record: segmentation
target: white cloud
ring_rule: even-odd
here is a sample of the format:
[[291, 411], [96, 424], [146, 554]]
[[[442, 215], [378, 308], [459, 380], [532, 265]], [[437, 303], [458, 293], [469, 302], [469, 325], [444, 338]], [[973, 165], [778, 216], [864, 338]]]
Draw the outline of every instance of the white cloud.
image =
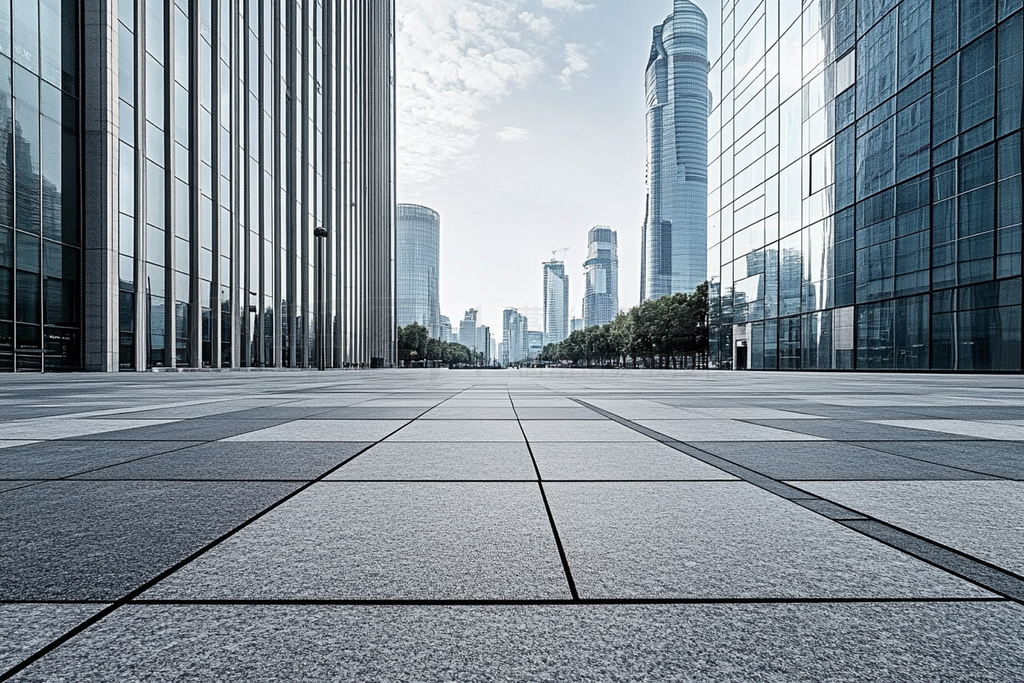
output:
[[530, 132], [526, 129], [514, 127], [507, 127], [495, 133], [495, 137], [504, 142], [517, 142], [526, 141], [531, 138]]
[[[558, 62], [562, 48], [557, 39], [557, 20], [568, 12], [580, 12], [589, 7], [572, 0], [397, 0], [397, 74], [399, 179], [404, 191], [415, 192], [419, 186], [472, 165], [472, 154], [481, 129], [480, 116], [513, 91], [528, 86]], [[586, 68], [585, 62], [569, 60], [559, 79], [565, 88], [573, 75]]]
[[585, 5], [575, 0], [541, 0], [541, 3], [545, 8], [566, 11], [579, 12], [592, 9], [595, 5]]
[[565, 61], [566, 65], [560, 74], [559, 79], [564, 89], [571, 89], [573, 78], [577, 75], [585, 72], [589, 69], [589, 64], [583, 52], [585, 46], [573, 43], [565, 44]]

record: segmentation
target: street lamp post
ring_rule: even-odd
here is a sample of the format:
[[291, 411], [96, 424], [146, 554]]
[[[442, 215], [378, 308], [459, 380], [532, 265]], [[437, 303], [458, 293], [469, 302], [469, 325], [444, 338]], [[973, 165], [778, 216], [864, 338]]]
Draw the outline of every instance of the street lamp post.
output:
[[329, 232], [326, 228], [321, 226], [314, 229], [316, 256], [316, 329], [317, 365], [319, 371], [325, 370], [326, 360], [326, 349], [324, 341], [325, 329], [326, 329], [325, 320], [326, 311], [324, 291], [325, 287], [325, 263], [326, 241], [329, 236]]

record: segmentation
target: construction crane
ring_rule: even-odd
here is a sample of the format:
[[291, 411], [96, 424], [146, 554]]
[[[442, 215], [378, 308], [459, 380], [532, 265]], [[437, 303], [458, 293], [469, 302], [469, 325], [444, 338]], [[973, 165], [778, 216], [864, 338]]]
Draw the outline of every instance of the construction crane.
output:
[[564, 254], [568, 252], [571, 249], [568, 247], [560, 249], [551, 249], [552, 257], [552, 261], [550, 262], [555, 262], [559, 260], [557, 256], [558, 254], [562, 254], [562, 261], [564, 261]]

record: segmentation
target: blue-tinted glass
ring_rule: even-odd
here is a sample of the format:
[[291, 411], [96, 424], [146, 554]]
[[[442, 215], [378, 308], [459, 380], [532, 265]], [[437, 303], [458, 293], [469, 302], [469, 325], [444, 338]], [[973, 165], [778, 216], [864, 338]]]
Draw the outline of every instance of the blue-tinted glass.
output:
[[857, 250], [857, 272], [856, 297], [858, 302], [874, 301], [892, 297], [894, 292], [894, 242], [890, 241]]
[[47, 117], [41, 117], [41, 214], [43, 235], [50, 239], [61, 240], [63, 232], [62, 211], [63, 207], [62, 188], [63, 171], [62, 166], [62, 144], [63, 138], [61, 126]]
[[146, 222], [158, 228], [164, 228], [166, 217], [165, 192], [164, 180], [165, 176], [163, 169], [151, 162], [147, 162], [146, 167]]
[[896, 223], [896, 232], [897, 236], [906, 236], [921, 231], [929, 230], [930, 224], [930, 207], [923, 207], [914, 211], [904, 214], [897, 218]]
[[857, 307], [857, 369], [863, 370], [874, 369], [893, 369], [895, 365], [895, 357], [893, 331], [893, 301]]
[[1001, 179], [1020, 174], [1022, 169], [1021, 162], [1022, 145], [1021, 144], [1021, 134], [1019, 133], [1000, 141], [998, 153], [998, 177]]
[[0, 226], [13, 226], [14, 216], [14, 138], [11, 64], [8, 58], [0, 57]]
[[898, 214], [905, 213], [926, 206], [930, 203], [929, 184], [929, 178], [926, 174], [903, 183], [897, 187], [896, 205]]
[[17, 2], [17, 10], [13, 14], [13, 53], [14, 61], [24, 66], [33, 72], [38, 74], [39, 54], [39, 17], [37, 0], [29, 0], [25, 2]]
[[1022, 54], [1022, 47], [1024, 28], [1024, 13], [1018, 13], [1012, 20], [1005, 23], [999, 28], [999, 44], [1000, 62], [998, 68], [998, 93], [997, 97], [998, 107], [998, 130], [1000, 135], [1020, 127], [1022, 122], [1021, 114], [1022, 100], [1024, 100], [1024, 73], [1024, 54]]
[[134, 34], [122, 25], [119, 29], [118, 48], [118, 96], [130, 104], [134, 104], [135, 72], [134, 58], [135, 54]]
[[866, 113], [895, 93], [896, 81], [896, 12], [892, 12], [885, 17], [859, 41], [857, 51], [857, 107], [859, 113]]
[[[40, 71], [42, 78], [58, 86], [62, 85], [63, 75], [62, 41], [59, 37], [63, 35], [64, 20], [62, 15], [64, 0], [39, 0], [39, 18], [41, 35], [47, 38], [40, 43], [41, 62]], [[68, 17], [68, 22], [73, 22], [73, 17]]]
[[895, 184], [895, 119], [891, 118], [858, 140], [857, 145], [857, 197], [862, 198]]
[[989, 185], [960, 196], [958, 200], [958, 237], [961, 238], [989, 231], [994, 230], [995, 208], [994, 204], [995, 196], [995, 185]]
[[925, 97], [899, 113], [897, 117], [897, 162], [896, 180], [901, 181], [928, 170], [930, 159], [931, 105], [930, 98]]
[[895, 340], [896, 344], [895, 359], [897, 370], [929, 370], [929, 357], [930, 333], [928, 300], [926, 296], [896, 300], [895, 323]]
[[958, 46], [958, 0], [933, 0], [933, 43], [932, 47], [934, 64], [940, 62], [957, 50]]
[[146, 50], [163, 64], [164, 58], [164, 24], [165, 20], [164, 11], [165, 0], [144, 0], [146, 16], [145, 26], [146, 34]]
[[803, 266], [801, 248], [801, 236], [799, 232], [786, 238], [780, 242], [781, 260], [779, 271], [779, 315], [789, 315], [800, 311]]
[[39, 126], [39, 114], [34, 105], [27, 105], [17, 101], [15, 105], [15, 128], [17, 136], [15, 143], [17, 153], [15, 159], [15, 179], [16, 227], [27, 232], [38, 233], [40, 229], [41, 205]]
[[937, 244], [948, 242], [955, 239], [957, 222], [956, 199], [950, 199], [945, 201], [934, 203], [932, 210], [932, 226], [933, 242]]
[[931, 0], [903, 0], [899, 9], [899, 87], [905, 86], [926, 72], [931, 66]]
[[1019, 370], [1021, 366], [1021, 307], [1014, 306], [961, 312], [956, 314], [956, 370]]
[[1022, 192], [1020, 176], [1002, 181], [998, 184], [997, 227], [1004, 227], [1021, 223], [1022, 218]]
[[135, 4], [134, 0], [118, 0], [118, 20], [131, 30], [134, 30], [134, 18]]
[[999, 0], [1000, 8], [999, 19], [1002, 20], [1006, 18], [1015, 11], [1024, 7], [1024, 0]]
[[964, 49], [960, 56], [960, 131], [968, 130], [994, 116], [995, 97], [995, 33], [990, 32], [976, 42]]
[[930, 237], [928, 232], [919, 232], [896, 240], [896, 274], [905, 274], [928, 269], [930, 265]]
[[147, 56], [146, 63], [146, 118], [161, 129], [165, 128], [164, 68], [151, 56]]
[[959, 100], [958, 96], [959, 88], [959, 60], [957, 56], [938, 66], [933, 70], [933, 99], [932, 118], [933, 124], [932, 141], [933, 147], [954, 136], [958, 131]]
[[960, 45], [965, 45], [985, 31], [994, 25], [996, 16], [996, 0], [960, 0]]
[[965, 192], [996, 181], [995, 145], [990, 145], [963, 156], [959, 162], [959, 192]]

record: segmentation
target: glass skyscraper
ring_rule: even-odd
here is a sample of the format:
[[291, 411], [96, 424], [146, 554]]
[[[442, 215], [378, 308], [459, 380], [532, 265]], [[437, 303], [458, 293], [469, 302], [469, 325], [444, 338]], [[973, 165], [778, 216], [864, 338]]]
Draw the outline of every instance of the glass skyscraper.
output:
[[641, 296], [644, 301], [679, 292], [691, 292], [707, 278], [708, 120], [709, 107], [707, 37], [708, 26], [706, 16], [690, 0], [674, 0], [674, 11], [662, 25], [655, 27], [652, 49], [646, 72], [647, 142], [647, 212], [642, 235]]
[[513, 308], [503, 310], [503, 340], [502, 344], [504, 351], [503, 363], [514, 363], [524, 361], [529, 354], [528, 319]]
[[1022, 0], [816, 0], [805, 2], [725, 2], [721, 54], [712, 71], [715, 106], [710, 127], [709, 261], [712, 267], [712, 359], [722, 368], [805, 369], [1021, 371], [1022, 59]]
[[588, 255], [585, 263], [586, 273], [585, 295], [583, 302], [583, 325], [588, 327], [610, 323], [618, 313], [618, 272], [617, 233], [606, 226], [596, 226], [590, 230], [588, 237]]
[[51, 0], [0, 1], [0, 369], [144, 370], [149, 368], [254, 367], [377, 366], [394, 363], [394, 277], [393, 10], [390, 2], [358, 3], [345, 0], [122, 0], [110, 3]]
[[402, 327], [416, 322], [427, 328], [430, 338], [440, 338], [439, 273], [440, 217], [435, 211], [426, 207], [408, 204], [399, 204], [397, 208], [397, 263], [396, 268], [397, 290], [397, 311], [398, 325]]
[[562, 342], [569, 335], [569, 288], [568, 277], [565, 272], [564, 262], [554, 260], [545, 263], [543, 268], [544, 278], [544, 322], [545, 344]]

